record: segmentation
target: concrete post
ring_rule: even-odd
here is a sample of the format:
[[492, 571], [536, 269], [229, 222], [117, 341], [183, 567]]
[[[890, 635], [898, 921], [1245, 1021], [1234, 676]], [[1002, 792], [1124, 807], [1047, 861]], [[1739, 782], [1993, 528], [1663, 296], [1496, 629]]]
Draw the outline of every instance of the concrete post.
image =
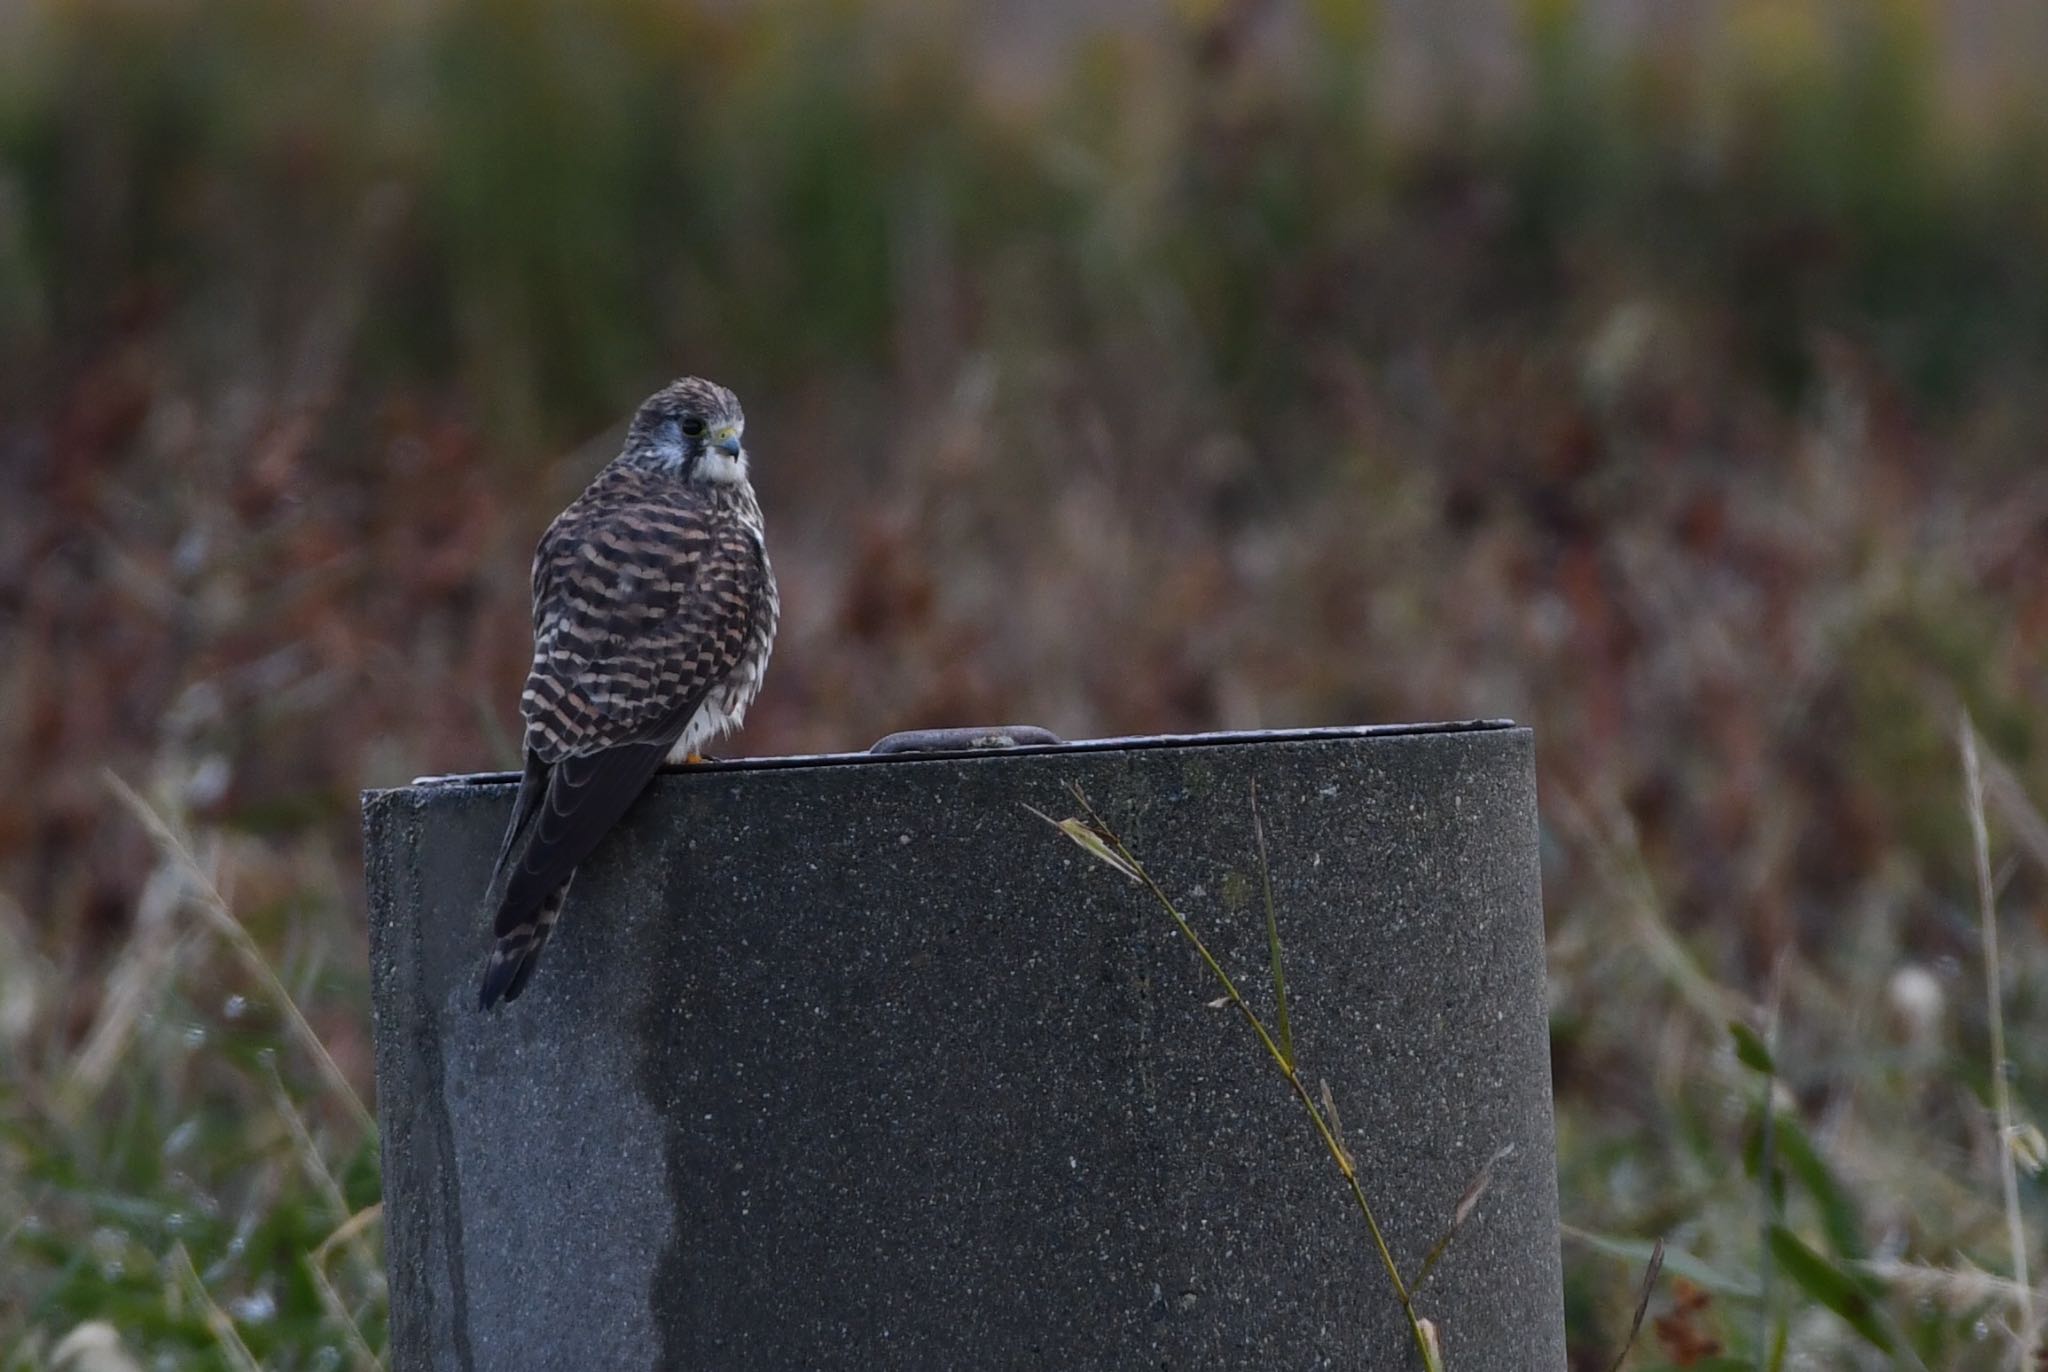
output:
[[1079, 784], [1175, 896], [1258, 1007], [1271, 1002], [1249, 789], [1258, 781], [1304, 1075], [1327, 1083], [1394, 1252], [1412, 1272], [1489, 1155], [1514, 1148], [1418, 1300], [1440, 1327], [1452, 1372], [1555, 1372], [1565, 1367], [1531, 740], [1526, 729], [1479, 724], [1096, 742], [944, 755], [760, 760], [664, 774], [578, 880], [559, 932], [526, 996], [495, 1015], [474, 1008], [486, 940], [479, 900], [513, 793], [509, 778], [429, 781], [366, 797], [378, 1073], [397, 1370], [1391, 1368], [1417, 1366], [1403, 1319], [1347, 1191], [1279, 1075], [1152, 900], [1025, 811], [1072, 814], [1067, 783]]

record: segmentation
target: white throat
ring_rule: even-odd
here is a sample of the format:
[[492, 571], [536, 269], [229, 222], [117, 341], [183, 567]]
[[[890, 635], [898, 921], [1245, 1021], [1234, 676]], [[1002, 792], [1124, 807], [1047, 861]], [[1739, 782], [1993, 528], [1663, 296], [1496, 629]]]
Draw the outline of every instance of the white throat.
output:
[[695, 475], [701, 480], [721, 484], [743, 484], [748, 479], [748, 460], [744, 449], [736, 456], [713, 449], [705, 452], [699, 459]]

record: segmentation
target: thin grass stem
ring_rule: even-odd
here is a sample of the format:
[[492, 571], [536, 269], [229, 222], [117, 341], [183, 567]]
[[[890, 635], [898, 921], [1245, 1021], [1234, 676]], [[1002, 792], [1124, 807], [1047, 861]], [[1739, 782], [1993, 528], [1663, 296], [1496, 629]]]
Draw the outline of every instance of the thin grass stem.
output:
[[272, 997], [298, 1039], [314, 1059], [333, 1090], [368, 1138], [377, 1136], [374, 1119], [263, 954], [252, 935], [235, 916], [220, 891], [185, 842], [142, 796], [111, 771], [103, 774], [106, 785], [132, 811], [165, 856], [171, 859], [184, 873], [198, 899], [196, 903], [212, 925]]
[[[359, 1229], [348, 1229], [354, 1218], [342, 1187], [327, 1164], [303, 1116], [292, 1100], [274, 1063], [266, 1061], [265, 1067], [275, 1110], [286, 1126], [305, 1175], [333, 1210], [340, 1225], [335, 1234], [347, 1232], [353, 1237], [347, 1248], [361, 1278], [374, 1283], [383, 1281], [382, 1266]], [[324, 1243], [317, 1251], [323, 1258], [327, 1249]]]
[[1271, 974], [1274, 988], [1276, 1025], [1280, 1044], [1291, 1065], [1295, 1057], [1281, 947], [1278, 931], [1266, 835], [1258, 800], [1258, 786], [1254, 779], [1250, 787], [1251, 809], [1258, 853], [1265, 912]]
[[239, 1334], [232, 1320], [212, 1298], [183, 1244], [175, 1243], [171, 1251], [170, 1260], [182, 1285], [200, 1308], [205, 1322], [227, 1361], [240, 1372], [262, 1372], [261, 1366]]
[[358, 1368], [368, 1372], [383, 1372], [383, 1361], [370, 1346], [359, 1325], [313, 1253], [302, 1255], [305, 1268], [330, 1319], [340, 1327], [354, 1355]]
[[1233, 980], [1171, 898], [1077, 786], [1070, 790], [1088, 817], [1087, 822], [1047, 820], [1091, 853], [1101, 848], [1102, 861], [1144, 886], [1199, 956], [1295, 1093], [1327, 1152], [1342, 1175], [1367, 1226], [1376, 1251], [1406, 1319], [1416, 1348], [1429, 1372], [1438, 1372], [1442, 1365], [1437, 1343], [1425, 1328], [1366, 1194], [1351, 1156], [1336, 1135], [1286, 1051], [1248, 1003]]
[[1996, 1152], [2015, 1283], [2021, 1293], [2020, 1304], [2022, 1363], [2033, 1355], [2038, 1336], [2028, 1270], [2027, 1249], [2018, 1193], [2016, 1161], [2013, 1152], [2014, 1126], [2002, 1010], [2002, 968], [1985, 810], [1985, 788], [1975, 729], [1967, 710], [1959, 721], [1959, 740], [1965, 780], [1965, 801], [1971, 832], [1980, 921], [1985, 952], [1985, 980], [1992, 1063], [1991, 1079], [1998, 1144]]
[[1621, 1372], [1630, 1352], [1639, 1336], [1643, 1324], [1664, 1263], [1665, 1245], [1663, 1238], [1658, 1237], [1647, 1262], [1630, 1328], [1608, 1372]]
[[[1490, 1156], [1470, 1181], [1454, 1207], [1452, 1219], [1431, 1249], [1409, 1283], [1410, 1290], [1419, 1292], [1429, 1276], [1445, 1254], [1491, 1185], [1495, 1167], [1514, 1153], [1514, 1145], [1510, 1143], [1499, 1148]], [[1333, 1104], [1325, 1093], [1324, 1103], [1327, 1110]]]
[[1763, 1211], [1759, 1236], [1759, 1348], [1772, 1348], [1774, 1330], [1781, 1348], [1786, 1327], [1778, 1323], [1775, 1294], [1775, 1269], [1770, 1242], [1771, 1230], [1782, 1223], [1782, 1193], [1772, 1180], [1776, 1161], [1776, 1117], [1777, 1059], [1785, 961], [1782, 955], [1774, 968], [1764, 1034], [1766, 1065], [1761, 1084], [1758, 1179], [1763, 1191]]
[[314, 1251], [315, 1257], [323, 1263], [328, 1253], [341, 1244], [352, 1242], [372, 1225], [382, 1220], [383, 1206], [381, 1201], [368, 1206], [352, 1215], [317, 1245]]

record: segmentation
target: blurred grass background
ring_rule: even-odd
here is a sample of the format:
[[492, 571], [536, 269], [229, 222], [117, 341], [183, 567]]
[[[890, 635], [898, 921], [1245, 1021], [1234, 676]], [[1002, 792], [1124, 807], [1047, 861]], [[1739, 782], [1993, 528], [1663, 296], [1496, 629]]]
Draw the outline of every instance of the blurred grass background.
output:
[[[676, 372], [709, 373], [741, 393], [789, 613], [745, 752], [855, 749], [898, 727], [1027, 719], [1071, 735], [1508, 714], [1537, 727], [1542, 774], [1569, 1312], [1577, 1367], [1606, 1368], [1633, 1313], [1634, 1262], [1661, 1233], [1674, 1251], [1632, 1366], [1999, 1367], [2030, 1357], [1999, 1182], [1984, 974], [1956, 721], [1966, 707], [1982, 731], [2011, 1081], [2024, 1125], [2048, 1075], [2048, 402], [2048, 9], [1982, 0], [1121, 4], [1114, 8], [638, 0], [17, 0], [0, 8], [0, 744], [13, 774], [0, 797], [0, 1368], [361, 1367], [382, 1350], [375, 1137], [350, 1098], [370, 1098], [357, 790], [512, 762], [532, 539], [607, 455], [631, 406]], [[2047, 1205], [2023, 1174], [2018, 1217], [2038, 1275]], [[1735, 1052], [1728, 1020], [1770, 1037], [1771, 1081]]]

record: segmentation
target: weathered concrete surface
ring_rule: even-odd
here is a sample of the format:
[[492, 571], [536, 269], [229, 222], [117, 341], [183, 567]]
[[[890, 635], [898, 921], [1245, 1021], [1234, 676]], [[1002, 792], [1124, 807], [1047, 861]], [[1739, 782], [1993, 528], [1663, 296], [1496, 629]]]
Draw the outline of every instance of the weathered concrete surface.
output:
[[1080, 783], [1163, 880], [1261, 1007], [1270, 999], [1247, 790], [1256, 777], [1266, 817], [1300, 1053], [1310, 1079], [1327, 1079], [1395, 1252], [1412, 1270], [1489, 1154], [1512, 1143], [1490, 1190], [1421, 1295], [1457, 1372], [1547, 1372], [1564, 1366], [1531, 743], [1519, 728], [1469, 728], [789, 766], [735, 764], [664, 776], [583, 874], [528, 994], [494, 1015], [473, 1001], [487, 942], [479, 900], [512, 794], [510, 784], [442, 783], [367, 798], [378, 1063], [397, 1369], [1396, 1368], [1415, 1366], [1399, 1312], [1346, 1191], [1283, 1083], [1234, 1015], [1206, 1008], [1218, 990], [1151, 899], [1024, 811], [1072, 812], [1065, 784]]

